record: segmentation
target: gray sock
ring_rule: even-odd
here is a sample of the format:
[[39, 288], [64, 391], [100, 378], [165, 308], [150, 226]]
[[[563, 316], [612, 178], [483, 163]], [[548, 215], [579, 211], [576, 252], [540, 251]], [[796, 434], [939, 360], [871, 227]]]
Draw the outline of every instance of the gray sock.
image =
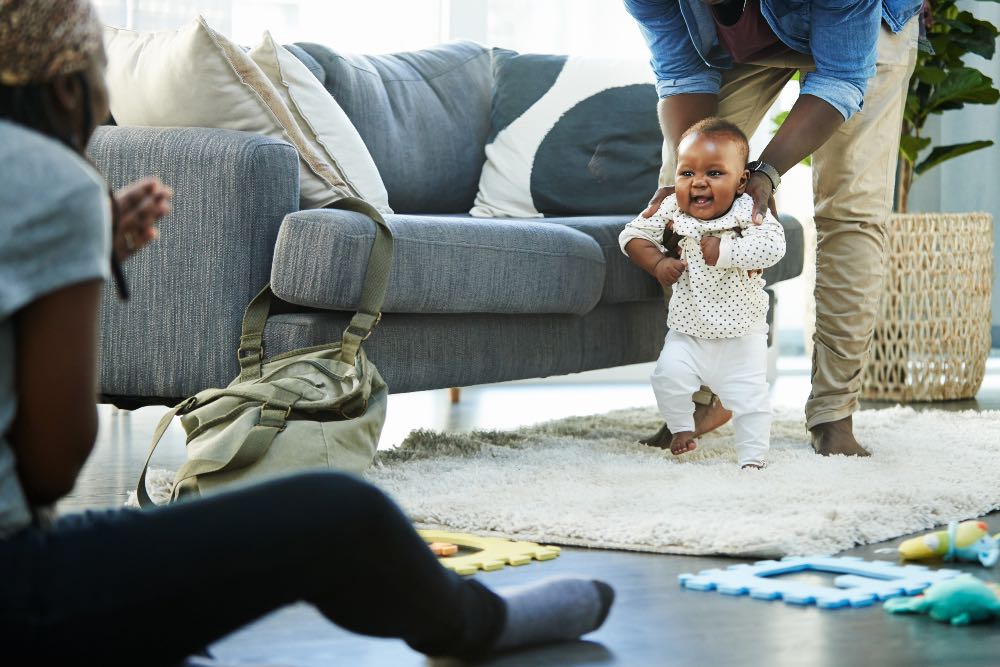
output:
[[600, 627], [609, 613], [614, 597], [614, 591], [609, 585], [601, 581], [576, 578], [557, 578], [535, 583], [527, 586], [497, 590], [497, 594], [502, 598], [506, 608], [506, 622], [494, 648], [503, 650], [556, 641], [573, 640]]

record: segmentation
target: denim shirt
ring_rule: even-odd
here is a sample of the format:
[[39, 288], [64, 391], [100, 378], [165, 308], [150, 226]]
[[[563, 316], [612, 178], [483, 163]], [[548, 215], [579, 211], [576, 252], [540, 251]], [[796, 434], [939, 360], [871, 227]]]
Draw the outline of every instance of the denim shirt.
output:
[[[882, 20], [896, 33], [920, 10], [923, 0], [761, 0], [761, 14], [779, 39], [793, 50], [812, 56], [816, 71], [805, 73], [802, 78], [800, 94], [810, 94], [829, 102], [847, 119], [861, 109], [868, 79], [875, 74], [879, 31]], [[719, 41], [711, 8], [698, 0], [624, 0], [626, 10], [635, 18], [651, 52], [651, 61], [660, 98], [685, 93], [718, 93], [721, 85], [721, 70], [733, 67], [732, 59]]]

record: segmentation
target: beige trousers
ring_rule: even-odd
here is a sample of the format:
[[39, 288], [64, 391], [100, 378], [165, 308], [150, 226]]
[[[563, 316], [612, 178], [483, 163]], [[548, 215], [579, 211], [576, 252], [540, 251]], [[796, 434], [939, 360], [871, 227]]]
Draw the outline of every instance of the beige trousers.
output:
[[[812, 366], [812, 390], [806, 406], [807, 427], [838, 420], [851, 415], [858, 407], [862, 371], [869, 349], [884, 276], [885, 224], [891, 211], [903, 109], [908, 82], [915, 64], [918, 18], [914, 18], [898, 33], [893, 33], [883, 25], [878, 44], [877, 73], [869, 82], [862, 110], [845, 123], [813, 156], [814, 202], [817, 233], [815, 302], [816, 320]], [[724, 72], [719, 98], [719, 115], [737, 124], [749, 137], [797, 69], [810, 70], [811, 62], [803, 56], [799, 59], [740, 65]], [[660, 184], [673, 183], [673, 154], [665, 146]]]

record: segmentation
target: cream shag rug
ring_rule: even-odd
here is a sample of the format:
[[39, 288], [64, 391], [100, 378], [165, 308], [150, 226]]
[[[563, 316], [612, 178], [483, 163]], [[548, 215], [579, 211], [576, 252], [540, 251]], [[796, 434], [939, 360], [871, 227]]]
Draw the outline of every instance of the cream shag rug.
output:
[[564, 419], [514, 431], [455, 434], [415, 431], [397, 449], [380, 452], [367, 478], [390, 493], [420, 526], [489, 534], [556, 544], [678, 554], [718, 554], [759, 557], [830, 554], [858, 545], [882, 541], [958, 519], [977, 517], [1000, 507], [1000, 412], [917, 411], [901, 407], [855, 414], [856, 436], [873, 452], [872, 458], [820, 457], [812, 452], [800, 414], [775, 414], [768, 468], [762, 471], [742, 471], [737, 466], [731, 425], [701, 439], [695, 452], [678, 457], [636, 442], [656, 430], [661, 422], [653, 408], [618, 411], [604, 415]]

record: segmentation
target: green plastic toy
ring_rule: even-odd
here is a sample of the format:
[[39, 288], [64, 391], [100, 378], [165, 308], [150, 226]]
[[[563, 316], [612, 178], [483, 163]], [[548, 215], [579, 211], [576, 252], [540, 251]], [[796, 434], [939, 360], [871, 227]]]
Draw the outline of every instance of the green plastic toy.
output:
[[884, 607], [889, 613], [928, 613], [931, 618], [943, 622], [949, 622], [953, 625], [966, 625], [974, 622], [991, 620], [1000, 616], [1000, 589], [994, 584], [989, 584], [969, 574], [963, 574], [948, 580], [936, 583], [927, 588], [922, 595], [900, 598], [893, 598], [886, 601]]

